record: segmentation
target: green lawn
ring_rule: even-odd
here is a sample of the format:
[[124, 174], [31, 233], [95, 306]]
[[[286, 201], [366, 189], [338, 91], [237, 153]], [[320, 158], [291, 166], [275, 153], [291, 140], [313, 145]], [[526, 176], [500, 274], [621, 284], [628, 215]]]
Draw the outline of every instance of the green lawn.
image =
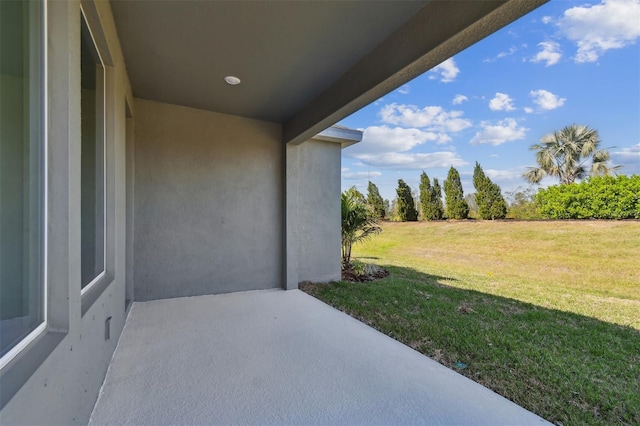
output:
[[640, 424], [640, 222], [499, 222], [466, 221], [434, 223], [384, 223], [382, 233], [354, 249], [355, 255], [360, 261], [378, 264], [390, 270], [389, 278], [370, 283], [335, 283], [304, 288], [311, 294], [490, 388], [550, 421], [566, 424]]

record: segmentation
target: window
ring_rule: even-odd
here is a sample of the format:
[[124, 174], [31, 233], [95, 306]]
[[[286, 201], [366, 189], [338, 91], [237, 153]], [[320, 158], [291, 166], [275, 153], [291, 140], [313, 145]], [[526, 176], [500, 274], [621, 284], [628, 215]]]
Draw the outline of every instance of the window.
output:
[[46, 328], [45, 242], [46, 201], [46, 128], [44, 118], [44, 106], [46, 102], [42, 7], [41, 2], [0, 1], [0, 281], [0, 366], [5, 366], [30, 340]]
[[81, 206], [81, 286], [83, 294], [105, 274], [106, 253], [105, 240], [106, 221], [105, 223], [105, 135], [104, 129], [105, 97], [105, 69], [84, 16], [82, 14], [81, 45]]

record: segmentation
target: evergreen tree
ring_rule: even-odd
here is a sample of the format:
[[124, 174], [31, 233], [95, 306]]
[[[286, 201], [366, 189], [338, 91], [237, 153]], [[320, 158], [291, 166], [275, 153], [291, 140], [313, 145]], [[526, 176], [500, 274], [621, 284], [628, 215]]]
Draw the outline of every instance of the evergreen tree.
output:
[[441, 220], [443, 217], [443, 207], [441, 197], [441, 190], [436, 178], [433, 179], [434, 185], [431, 186], [429, 179], [424, 171], [421, 176], [420, 189], [420, 201], [422, 216], [425, 220]]
[[385, 208], [384, 201], [380, 194], [377, 186], [369, 180], [367, 191], [368, 191], [367, 198], [367, 202], [369, 206], [372, 210], [374, 214], [377, 219], [381, 219], [385, 217], [386, 210]]
[[473, 178], [473, 183], [476, 190], [476, 203], [478, 207], [478, 214], [479, 218], [492, 220], [505, 218], [507, 213], [507, 205], [501, 193], [499, 186], [491, 181], [485, 174], [479, 163], [476, 161]]
[[434, 177], [430, 195], [431, 199], [430, 205], [432, 206], [432, 210], [429, 213], [428, 220], [442, 220], [444, 217], [444, 208], [442, 200], [442, 191], [438, 179]]
[[410, 187], [401, 179], [398, 181], [397, 196], [397, 207], [399, 219], [402, 221], [417, 221], [417, 213], [413, 196], [412, 196]]
[[455, 168], [451, 167], [448, 173], [447, 178], [444, 183], [445, 198], [446, 204], [446, 214], [449, 219], [465, 219], [468, 217], [469, 207], [465, 200], [459, 174]]
[[425, 219], [429, 220], [428, 213], [430, 209], [431, 199], [431, 193], [432, 189], [428, 175], [423, 171], [420, 177], [420, 183], [419, 188], [420, 192], [419, 199], [421, 209], [422, 217]]

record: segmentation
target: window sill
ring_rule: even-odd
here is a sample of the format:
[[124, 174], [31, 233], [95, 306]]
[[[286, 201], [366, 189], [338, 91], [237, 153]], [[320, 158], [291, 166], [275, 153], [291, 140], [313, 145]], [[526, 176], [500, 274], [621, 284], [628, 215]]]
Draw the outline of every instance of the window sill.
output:
[[81, 296], [81, 315], [84, 316], [85, 314], [109, 285], [113, 280], [113, 275], [107, 272], [95, 282], [91, 284], [89, 289]]
[[0, 382], [3, 384], [0, 387], [0, 409], [2, 409], [20, 389], [33, 374], [47, 357], [48, 357], [68, 333], [62, 332], [47, 330], [37, 337], [9, 362], [0, 372]]

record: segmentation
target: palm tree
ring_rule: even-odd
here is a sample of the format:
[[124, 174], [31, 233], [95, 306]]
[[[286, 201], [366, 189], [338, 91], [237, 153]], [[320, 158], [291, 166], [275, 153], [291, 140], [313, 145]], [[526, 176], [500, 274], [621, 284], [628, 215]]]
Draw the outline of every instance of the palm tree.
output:
[[[601, 142], [597, 131], [586, 126], [573, 124], [540, 139], [540, 143], [532, 145], [530, 149], [536, 151], [536, 161], [540, 167], [532, 167], [522, 176], [531, 183], [538, 183], [547, 175], [558, 178], [562, 184], [571, 184], [577, 179], [582, 179], [588, 176], [609, 175], [614, 173], [621, 166], [611, 166], [607, 164], [610, 159], [608, 151], [598, 148]], [[588, 169], [587, 162], [591, 157], [591, 165]]]
[[349, 268], [350, 262], [352, 245], [380, 232], [381, 228], [376, 224], [378, 223], [374, 213], [354, 191], [344, 191], [341, 196], [342, 226], [342, 264], [344, 268]]

